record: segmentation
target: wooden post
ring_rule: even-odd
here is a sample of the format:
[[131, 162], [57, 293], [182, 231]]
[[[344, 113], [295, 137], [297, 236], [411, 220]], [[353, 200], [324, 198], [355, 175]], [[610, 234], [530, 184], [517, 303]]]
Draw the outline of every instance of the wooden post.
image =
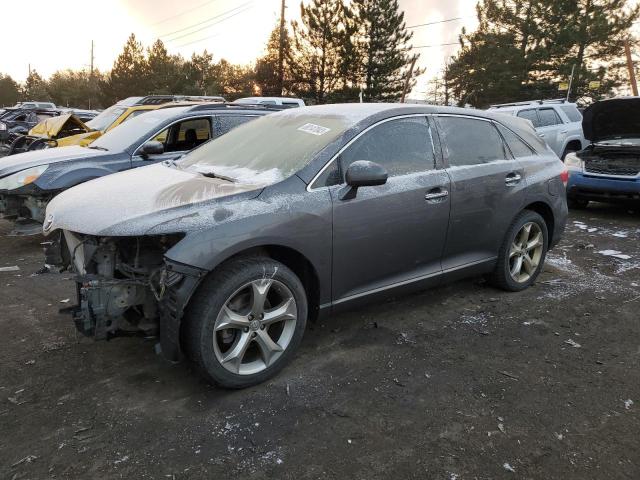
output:
[[629, 74], [629, 78], [632, 90], [634, 96], [638, 96], [638, 89], [635, 72], [635, 68], [632, 59], [630, 45], [628, 39], [624, 43], [628, 70]]

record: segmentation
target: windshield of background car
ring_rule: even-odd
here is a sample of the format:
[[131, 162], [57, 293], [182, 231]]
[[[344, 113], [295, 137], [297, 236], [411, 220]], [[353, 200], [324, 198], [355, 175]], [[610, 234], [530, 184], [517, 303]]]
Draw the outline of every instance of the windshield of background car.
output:
[[219, 175], [243, 182], [254, 183], [273, 183], [287, 178], [300, 170], [320, 151], [335, 140], [360, 119], [328, 114], [320, 115], [310, 113], [290, 114], [291, 110], [284, 113], [269, 115], [243, 125], [193, 151], [178, 162], [179, 168], [205, 174]]
[[102, 112], [90, 121], [85, 124], [93, 130], [104, 131], [120, 117], [127, 109], [127, 107], [117, 106], [119, 105], [113, 105]]
[[125, 150], [143, 137], [153, 135], [165, 120], [174, 116], [176, 112], [165, 110], [154, 110], [138, 116], [130, 120], [107, 132], [89, 146], [112, 151], [120, 151]]

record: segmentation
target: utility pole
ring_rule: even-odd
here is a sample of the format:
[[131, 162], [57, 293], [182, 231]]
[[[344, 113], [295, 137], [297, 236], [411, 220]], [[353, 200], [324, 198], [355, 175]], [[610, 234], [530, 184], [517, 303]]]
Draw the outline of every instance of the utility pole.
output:
[[575, 63], [572, 67], [572, 69], [568, 87], [566, 99], [566, 102], [569, 102], [571, 92], [574, 78], [575, 68]]
[[632, 59], [630, 45], [627, 38], [624, 42], [625, 51], [626, 55], [628, 72], [629, 72], [629, 78], [632, 90], [634, 96], [638, 96], [638, 89], [635, 72], [635, 68]]
[[444, 88], [445, 102], [445, 106], [449, 106], [449, 97], [448, 76], [448, 63], [445, 63], [444, 76]]
[[406, 98], [415, 66], [416, 63], [419, 55], [415, 55], [412, 60], [410, 68], [406, 79], [404, 88], [403, 93], [401, 99], [401, 103], [405, 103]]
[[282, 0], [281, 5], [280, 30], [279, 60], [278, 73], [278, 84], [280, 91], [280, 96], [284, 95], [283, 94], [284, 72], [284, 59], [285, 37], [285, 18], [286, 0]]
[[91, 109], [91, 103], [94, 90], [94, 42], [92, 39], [91, 43], [91, 47], [90, 68], [89, 89], [90, 95], [88, 104], [88, 108]]

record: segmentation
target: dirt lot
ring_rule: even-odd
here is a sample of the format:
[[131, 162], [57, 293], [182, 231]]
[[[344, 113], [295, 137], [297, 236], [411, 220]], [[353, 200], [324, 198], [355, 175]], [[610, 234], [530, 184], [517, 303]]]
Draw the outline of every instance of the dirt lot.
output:
[[[77, 478], [138, 478], [441, 479], [529, 478], [534, 479], [638, 479], [640, 470], [640, 212], [601, 206], [573, 214], [565, 240], [550, 256], [547, 267], [534, 288], [520, 294], [502, 293], [475, 279], [337, 316], [310, 329], [295, 362], [269, 383], [244, 391], [222, 391], [204, 384], [186, 364], [169, 365], [154, 354], [154, 339], [130, 338], [98, 343], [77, 336], [68, 317], [56, 313], [63, 299], [73, 299], [74, 288], [69, 274], [30, 275], [41, 266], [40, 238], [8, 238], [9, 224], [0, 221], [0, 266], [18, 265], [21, 271], [0, 273], [0, 478], [12, 479]], [[597, 252], [614, 249], [632, 257], [626, 261]]]

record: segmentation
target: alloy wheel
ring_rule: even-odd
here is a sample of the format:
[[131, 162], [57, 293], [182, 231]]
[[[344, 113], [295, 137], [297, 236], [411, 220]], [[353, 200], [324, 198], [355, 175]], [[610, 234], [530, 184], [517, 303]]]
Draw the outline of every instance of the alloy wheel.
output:
[[297, 305], [291, 290], [281, 282], [273, 279], [258, 279], [243, 285], [228, 298], [216, 319], [213, 336], [214, 352], [219, 363], [230, 372], [241, 375], [250, 375], [259, 373], [275, 363], [289, 345], [295, 332], [297, 320]]
[[544, 236], [541, 228], [536, 222], [528, 222], [523, 225], [516, 235], [509, 251], [509, 266], [510, 274], [513, 280], [519, 283], [525, 283], [533, 276], [540, 264], [544, 248]]

